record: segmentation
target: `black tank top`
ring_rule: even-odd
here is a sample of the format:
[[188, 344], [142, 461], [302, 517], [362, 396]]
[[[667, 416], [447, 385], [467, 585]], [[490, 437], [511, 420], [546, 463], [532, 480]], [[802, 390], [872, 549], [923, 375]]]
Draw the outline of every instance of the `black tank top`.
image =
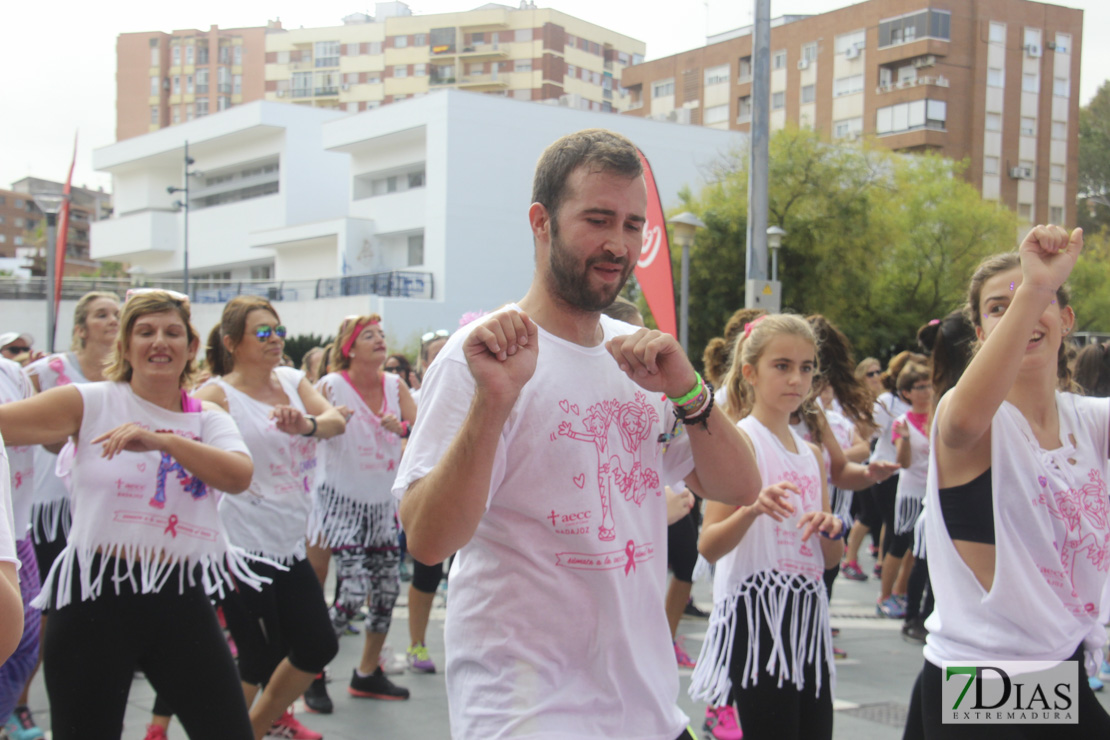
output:
[[990, 467], [986, 471], [971, 481], [961, 485], [939, 489], [940, 508], [951, 539], [995, 545], [995, 537], [993, 515], [993, 493]]

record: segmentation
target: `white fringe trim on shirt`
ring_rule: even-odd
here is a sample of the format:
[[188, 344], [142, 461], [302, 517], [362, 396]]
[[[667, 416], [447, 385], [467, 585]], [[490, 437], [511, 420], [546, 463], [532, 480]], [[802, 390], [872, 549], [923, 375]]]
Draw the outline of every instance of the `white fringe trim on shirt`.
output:
[[[118, 595], [120, 583], [129, 582], [134, 592], [144, 594], [161, 592], [177, 566], [178, 593], [197, 584], [198, 569], [200, 582], [207, 595], [224, 599], [225, 589], [234, 590], [239, 583], [258, 590], [272, 580], [257, 574], [250, 568], [250, 561], [261, 562], [282, 570], [286, 569], [283, 565], [232, 546], [220, 556], [185, 557], [169, 555], [157, 547], [118, 543], [98, 547], [78, 548], [71, 541], [59, 556], [42, 582], [42, 589], [31, 605], [39, 609], [61, 608], [71, 604], [73, 578], [79, 578], [81, 601], [98, 598], [103, 590], [106, 577], [114, 583]], [[94, 558], [100, 554], [99, 567], [94, 570]]]
[[[748, 642], [741, 689], [758, 683], [761, 669], [771, 676], [777, 676], [779, 688], [788, 680], [800, 691], [804, 689], [804, 664], [816, 663], [815, 695], [820, 696], [822, 681], [821, 660], [829, 667], [831, 690], [835, 690], [835, 673], [826, 589], [822, 581], [770, 570], [755, 573], [725, 598], [719, 598], [715, 603], [702, 649], [691, 678], [690, 697], [717, 706], [724, 704], [731, 689], [730, 667], [736, 633], [737, 605], [743, 599], [747, 622]], [[767, 666], [757, 666], [760, 651], [759, 639], [764, 620], [776, 638]], [[787, 598], [792, 592], [795, 596], [791, 609], [789, 645], [782, 634]]]
[[397, 504], [395, 499], [374, 503], [369, 503], [344, 496], [331, 486], [323, 485], [317, 489], [307, 527], [307, 540], [322, 547], [331, 548], [355, 546], [365, 547], [397, 545], [398, 527], [396, 520]]
[[31, 516], [33, 537], [36, 544], [42, 544], [46, 542], [53, 542], [59, 539], [67, 540], [71, 524], [70, 499], [66, 497], [33, 503]]

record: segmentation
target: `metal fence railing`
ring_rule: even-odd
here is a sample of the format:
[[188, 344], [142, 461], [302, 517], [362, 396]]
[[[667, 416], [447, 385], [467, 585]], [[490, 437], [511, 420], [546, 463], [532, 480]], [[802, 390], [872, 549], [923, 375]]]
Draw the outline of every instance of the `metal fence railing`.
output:
[[[434, 294], [432, 273], [409, 271], [390, 271], [377, 273], [305, 280], [237, 280], [221, 281], [204, 279], [191, 282], [188, 292], [192, 301], [198, 303], [223, 303], [238, 295], [261, 295], [272, 301], [291, 301], [359, 295], [432, 299]], [[129, 289], [137, 287], [161, 288], [182, 291], [182, 280], [142, 280], [107, 278], [64, 278], [60, 298], [74, 301], [89, 291], [110, 291], [122, 296]], [[13, 299], [41, 300], [46, 298], [46, 283], [43, 277], [21, 278], [3, 276], [0, 280], [0, 300]]]

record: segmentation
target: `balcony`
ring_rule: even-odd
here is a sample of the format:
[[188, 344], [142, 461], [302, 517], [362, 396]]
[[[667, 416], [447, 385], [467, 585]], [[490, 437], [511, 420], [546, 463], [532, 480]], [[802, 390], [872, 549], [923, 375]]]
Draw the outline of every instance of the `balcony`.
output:
[[316, 87], [314, 91], [315, 97], [321, 97], [338, 96], [339, 92], [339, 88], [337, 84], [334, 86]]
[[921, 76], [915, 78], [900, 80], [887, 85], [879, 85], [876, 89], [876, 93], [881, 95], [896, 90], [909, 89], [922, 86], [933, 86], [945, 88], [949, 88], [949, 80], [943, 76]]
[[458, 53], [460, 60], [467, 61], [501, 60], [510, 58], [507, 50], [503, 49], [500, 44], [475, 44], [466, 46]]
[[496, 72], [491, 74], [469, 75], [459, 78], [457, 86], [461, 89], [467, 89], [477, 91], [485, 91], [507, 89], [509, 86], [507, 79], [500, 77]]
[[94, 240], [93, 259], [111, 259], [155, 253], [171, 253], [177, 250], [181, 229], [179, 212], [171, 210], [145, 209], [98, 221], [93, 224]]
[[[291, 97], [296, 98], [301, 98], [312, 97], [313, 92], [311, 88], [291, 88]], [[281, 91], [278, 91], [280, 97]]]

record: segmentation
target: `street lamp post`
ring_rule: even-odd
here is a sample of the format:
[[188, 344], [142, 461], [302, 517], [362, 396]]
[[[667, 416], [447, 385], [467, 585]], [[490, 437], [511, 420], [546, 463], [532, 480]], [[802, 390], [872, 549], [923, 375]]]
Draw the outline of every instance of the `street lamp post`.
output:
[[175, 204], [184, 210], [183, 259], [183, 293], [189, 296], [189, 216], [190, 204], [189, 199], [190, 177], [200, 174], [189, 169], [196, 161], [189, 156], [189, 143], [184, 141], [184, 187], [179, 188], [172, 186], [167, 187], [167, 192], [172, 195], [181, 191], [184, 195], [183, 200], [175, 200]]
[[779, 226], [775, 225], [768, 228], [766, 232], [767, 236], [767, 243], [771, 256], [771, 271], [769, 285], [771, 289], [771, 294], [768, 309], [775, 314], [781, 312], [782, 285], [778, 277], [778, 253], [782, 243], [782, 238], [788, 233]]
[[688, 352], [688, 307], [689, 285], [689, 249], [693, 242], [697, 228], [705, 227], [704, 223], [693, 214], [689, 212], [683, 212], [667, 221], [673, 228], [674, 237], [681, 247], [682, 251], [681, 263], [680, 312], [679, 339], [684, 352]]
[[47, 333], [46, 344], [47, 352], [52, 354], [55, 348], [56, 316], [56, 295], [55, 274], [57, 269], [56, 260], [56, 238], [57, 216], [69, 196], [63, 193], [45, 192], [31, 194], [39, 210], [46, 216], [46, 261], [45, 274], [47, 305]]

